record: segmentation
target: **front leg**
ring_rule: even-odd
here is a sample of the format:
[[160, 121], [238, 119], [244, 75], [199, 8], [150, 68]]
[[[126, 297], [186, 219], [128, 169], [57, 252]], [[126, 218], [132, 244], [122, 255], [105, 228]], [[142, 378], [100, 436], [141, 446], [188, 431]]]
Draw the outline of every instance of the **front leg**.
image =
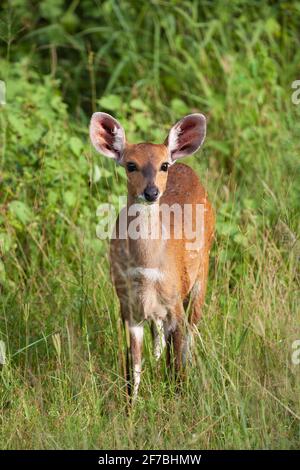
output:
[[[144, 327], [142, 323], [138, 324], [130, 323], [128, 324], [126, 321], [126, 327], [128, 327], [129, 337], [129, 342], [127, 354], [127, 371], [129, 372], [130, 380], [128, 384], [129, 388], [129, 394], [134, 402], [137, 396], [140, 383], [142, 367], [142, 353], [143, 341]], [[133, 384], [133, 391], [132, 388], [132, 382]]]

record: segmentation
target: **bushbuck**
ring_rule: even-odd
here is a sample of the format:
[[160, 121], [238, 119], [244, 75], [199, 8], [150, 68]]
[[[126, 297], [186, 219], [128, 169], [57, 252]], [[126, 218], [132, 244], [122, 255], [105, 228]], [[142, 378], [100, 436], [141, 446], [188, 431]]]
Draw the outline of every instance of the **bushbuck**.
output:
[[167, 345], [167, 363], [173, 366], [177, 373], [181, 371], [190, 349], [193, 330], [201, 316], [207, 282], [209, 262], [209, 255], [214, 233], [214, 214], [206, 192], [194, 171], [187, 165], [175, 162], [181, 158], [195, 153], [203, 143], [206, 133], [206, 117], [201, 114], [190, 114], [178, 121], [171, 129], [163, 144], [144, 143], [132, 144], [126, 141], [124, 129], [118, 121], [107, 113], [97, 112], [92, 115], [90, 126], [90, 134], [91, 142], [98, 152], [114, 160], [125, 168], [128, 188], [127, 205], [119, 214], [111, 241], [110, 248], [111, 275], [120, 303], [121, 316], [127, 333], [127, 375], [130, 392], [133, 399], [137, 396], [142, 370], [142, 348], [145, 322], [150, 321], [154, 347], [154, 355], [158, 360]]

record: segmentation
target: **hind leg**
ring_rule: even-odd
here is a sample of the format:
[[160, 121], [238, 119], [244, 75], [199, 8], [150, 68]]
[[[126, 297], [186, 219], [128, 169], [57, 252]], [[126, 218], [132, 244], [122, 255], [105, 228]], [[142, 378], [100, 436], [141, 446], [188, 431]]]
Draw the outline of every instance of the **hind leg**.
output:
[[207, 285], [207, 281], [209, 262], [208, 255], [203, 261], [200, 266], [198, 274], [195, 283], [191, 292], [191, 313], [189, 322], [191, 326], [197, 325], [202, 315], [202, 310], [205, 298], [206, 289]]
[[208, 266], [208, 256], [205, 261], [200, 267], [198, 275], [189, 296], [185, 302], [185, 306], [188, 311], [189, 324], [188, 325], [188, 330], [185, 336], [183, 348], [183, 354], [182, 358], [184, 365], [187, 361], [191, 362], [192, 357], [192, 353], [194, 342], [193, 328], [197, 325], [199, 321], [202, 316], [202, 311], [205, 298], [206, 288], [207, 284]]
[[169, 323], [165, 324], [166, 355], [166, 360], [167, 370], [173, 375], [178, 378], [181, 373], [183, 364], [182, 363], [182, 353], [184, 341], [184, 316], [184, 308], [183, 304], [180, 300], [174, 307], [170, 315]]

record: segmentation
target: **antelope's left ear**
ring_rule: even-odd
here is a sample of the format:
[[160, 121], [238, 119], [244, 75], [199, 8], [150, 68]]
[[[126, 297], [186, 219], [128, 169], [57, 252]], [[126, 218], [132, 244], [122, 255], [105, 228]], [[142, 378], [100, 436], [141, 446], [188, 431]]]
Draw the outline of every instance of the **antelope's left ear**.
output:
[[114, 159], [119, 163], [122, 159], [126, 143], [125, 134], [124, 130], [120, 123], [115, 118], [108, 114], [103, 112], [95, 112], [92, 116], [90, 124], [90, 138], [93, 145], [97, 151], [106, 156]]
[[204, 115], [196, 113], [186, 116], [176, 123], [171, 129], [165, 143], [168, 149], [171, 162], [194, 153], [199, 149], [205, 139], [206, 131], [206, 119]]

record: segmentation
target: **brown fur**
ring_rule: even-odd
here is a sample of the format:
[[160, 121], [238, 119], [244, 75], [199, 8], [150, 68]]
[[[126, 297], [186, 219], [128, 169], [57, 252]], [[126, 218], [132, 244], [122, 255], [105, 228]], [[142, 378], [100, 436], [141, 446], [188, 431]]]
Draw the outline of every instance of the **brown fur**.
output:
[[[164, 280], [155, 283], [155, 289], [159, 298], [168, 309], [167, 320], [173, 340], [175, 355], [175, 364], [177, 371], [181, 366], [181, 362], [183, 343], [183, 324], [186, 320], [183, 305], [187, 305], [191, 295], [191, 312], [189, 320], [190, 325], [197, 324], [201, 316], [205, 295], [209, 262], [209, 254], [213, 238], [214, 224], [214, 214], [205, 190], [194, 171], [184, 164], [176, 163], [170, 167], [168, 173], [159, 172], [160, 165], [166, 160], [166, 150], [163, 145], [142, 144], [135, 146], [131, 146], [129, 151], [125, 153], [124, 164], [128, 161], [133, 161], [141, 168], [151, 162], [155, 169], [156, 173], [153, 181], [163, 194], [158, 203], [171, 205], [177, 203], [181, 205], [188, 204], [204, 204], [205, 241], [201, 251], [187, 251], [185, 248], [186, 238], [166, 240], [161, 260], [156, 258], [162, 240], [112, 240], [110, 253], [112, 278], [120, 301], [123, 320], [129, 322], [138, 321], [144, 315], [132, 294], [137, 285], [141, 292], [146, 291], [150, 282], [142, 278], [131, 280], [124, 274], [129, 267], [141, 266], [165, 269], [167, 274]], [[128, 205], [133, 202], [135, 197], [142, 192], [147, 183], [145, 176], [140, 172], [128, 173]], [[192, 292], [194, 285], [196, 290]]]
[[[173, 344], [175, 371], [180, 371], [187, 353], [192, 326], [197, 324], [201, 316], [205, 295], [209, 263], [209, 254], [214, 234], [214, 214], [205, 190], [194, 171], [189, 167], [180, 163], [174, 163], [177, 159], [195, 152], [204, 141], [206, 130], [206, 118], [201, 114], [191, 114], [183, 118], [173, 126], [164, 144], [159, 145], [150, 143], [130, 144], [126, 142], [124, 129], [116, 119], [105, 113], [93, 113], [90, 126], [90, 138], [95, 148], [101, 153], [123, 165], [126, 171], [128, 192], [127, 205], [119, 216], [116, 225], [116, 238], [112, 238], [110, 249], [111, 273], [120, 303], [121, 314], [130, 342], [127, 357], [127, 378], [130, 373], [134, 384], [133, 397], [137, 395], [140, 380], [142, 360], [143, 328], [144, 322], [148, 320], [152, 321], [155, 356], [159, 358], [163, 345], [167, 343], [167, 361], [171, 364], [171, 344]], [[201, 204], [204, 209], [204, 243], [196, 249], [191, 250], [188, 246], [193, 240], [187, 239], [184, 231], [178, 239], [174, 234], [175, 221], [174, 214], [170, 218], [171, 223], [170, 238], [164, 240], [161, 234], [156, 240], [150, 237], [134, 239], [130, 236], [125, 239], [119, 238], [119, 221], [123, 216], [125, 211], [135, 208], [135, 204], [142, 201], [143, 205], [139, 206], [141, 226], [145, 229], [148, 225], [149, 217], [164, 205], [170, 208], [176, 203], [183, 210], [185, 203], [193, 209], [191, 215], [194, 231], [196, 223], [196, 205]], [[156, 219], [159, 234], [166, 227], [161, 214]], [[159, 337], [160, 333], [165, 341], [160, 346]], [[166, 163], [170, 165], [168, 171], [163, 171]], [[128, 217], [127, 228], [132, 221], [133, 217]], [[130, 171], [129, 164], [134, 165], [134, 171]], [[147, 235], [153, 235], [151, 228]]]

